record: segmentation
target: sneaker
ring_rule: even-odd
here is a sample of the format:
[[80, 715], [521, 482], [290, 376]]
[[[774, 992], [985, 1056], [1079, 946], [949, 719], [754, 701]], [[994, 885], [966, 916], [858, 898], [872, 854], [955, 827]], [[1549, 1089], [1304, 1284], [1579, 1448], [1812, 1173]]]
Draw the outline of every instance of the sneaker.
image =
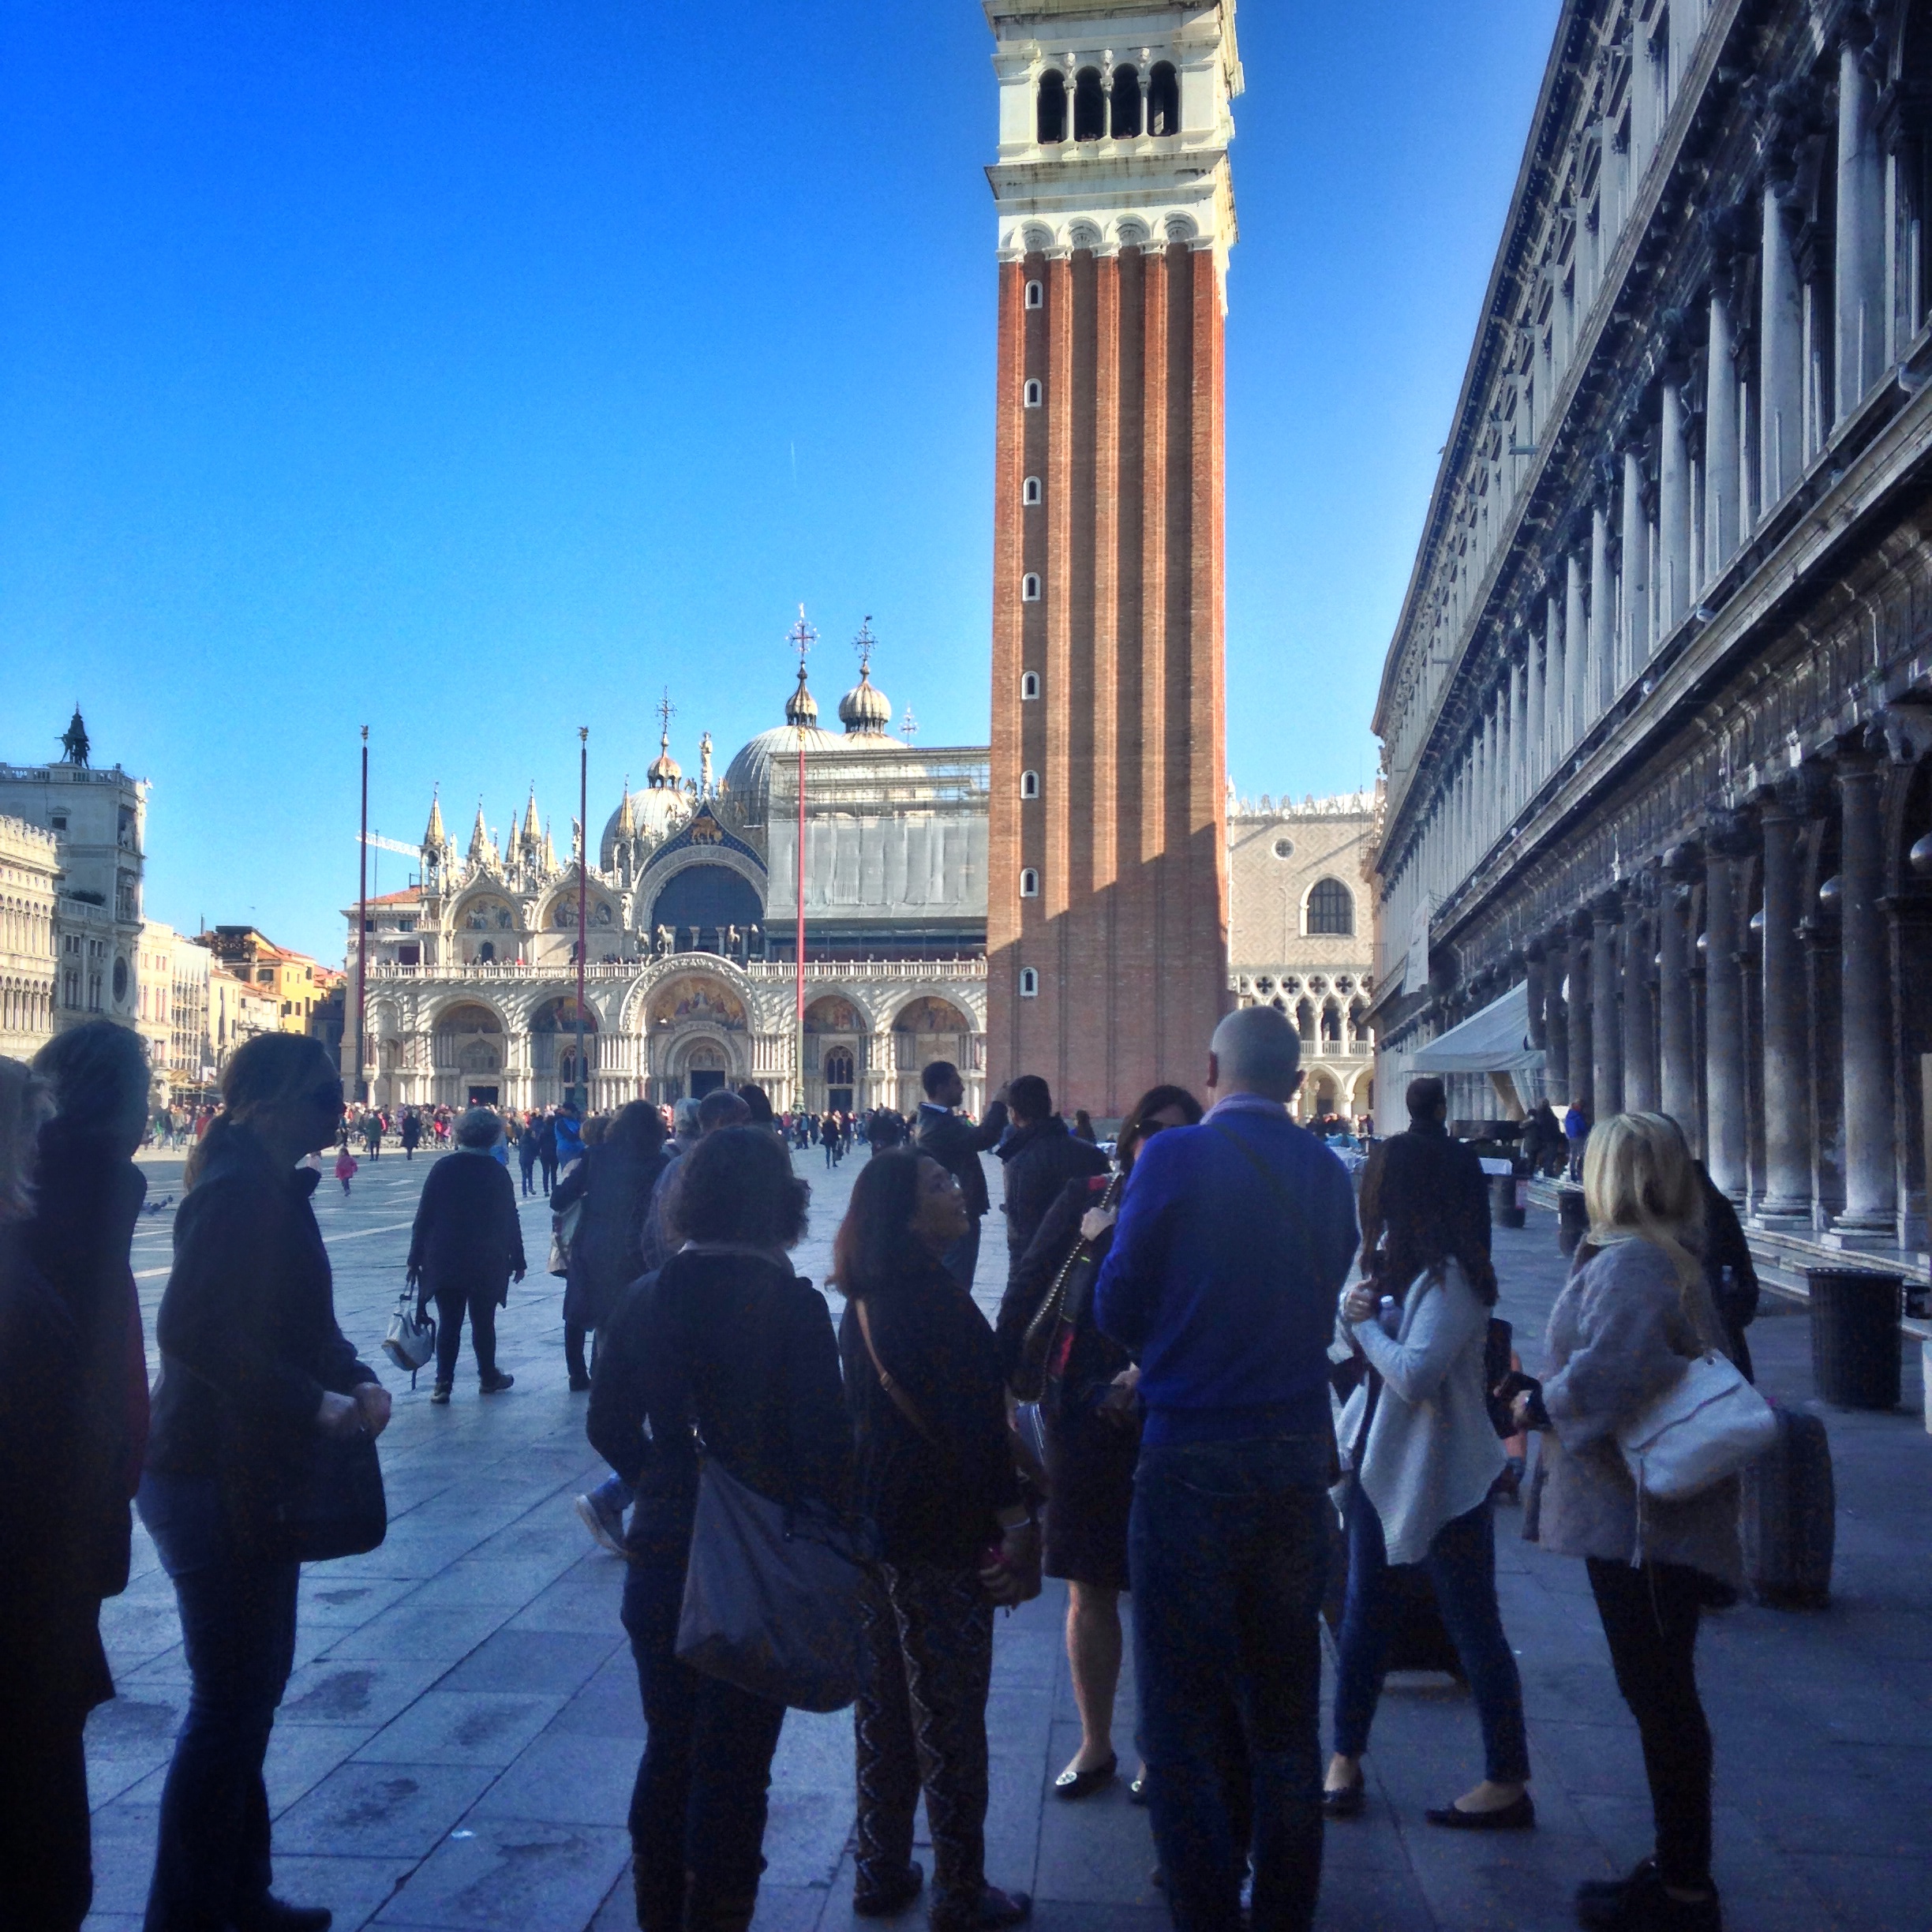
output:
[[452, 1385], [447, 1382], [439, 1382], [435, 1384], [429, 1398], [432, 1405], [447, 1406], [451, 1400]]
[[613, 1517], [605, 1514], [591, 1494], [578, 1494], [575, 1501], [575, 1511], [595, 1541], [612, 1552], [621, 1556], [623, 1553], [622, 1516]]
[[496, 1372], [481, 1380], [481, 1392], [487, 1396], [507, 1391], [514, 1386], [515, 1376], [510, 1373]]

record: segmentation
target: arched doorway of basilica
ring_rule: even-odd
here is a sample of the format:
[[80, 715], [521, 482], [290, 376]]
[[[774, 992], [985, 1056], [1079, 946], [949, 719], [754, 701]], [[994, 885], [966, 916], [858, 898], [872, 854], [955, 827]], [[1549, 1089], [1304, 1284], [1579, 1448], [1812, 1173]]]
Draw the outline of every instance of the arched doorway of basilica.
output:
[[500, 1096], [505, 1045], [502, 1021], [493, 1010], [477, 1002], [464, 1002], [448, 1009], [437, 1019], [432, 1039], [436, 1102], [451, 1105], [496, 1104]]
[[950, 1002], [937, 996], [923, 996], [911, 1001], [893, 1018], [893, 1064], [896, 1089], [892, 1104], [909, 1119], [914, 1118], [923, 1096], [920, 1077], [923, 1067], [935, 1061], [949, 1061], [967, 1075], [971, 1073], [973, 1029], [969, 1018]]
[[584, 1047], [582, 1067], [578, 1066], [577, 1048], [578, 1010], [575, 997], [564, 996], [547, 1002], [532, 1016], [530, 1027], [531, 1068], [534, 1100], [537, 1106], [559, 1104], [575, 1086], [586, 1085], [599, 1064], [597, 1014], [586, 1005], [583, 1015]]
[[653, 991], [645, 1017], [649, 1068], [653, 1079], [654, 1097], [665, 1101], [702, 1097], [710, 1091], [750, 1077], [749, 1018], [743, 1000], [724, 979], [705, 972], [681, 972], [667, 979]]
[[854, 1110], [858, 1089], [858, 1075], [866, 1065], [866, 1044], [871, 1030], [864, 1017], [851, 1001], [831, 994], [812, 1002], [805, 1014], [805, 1105], [812, 1112]]

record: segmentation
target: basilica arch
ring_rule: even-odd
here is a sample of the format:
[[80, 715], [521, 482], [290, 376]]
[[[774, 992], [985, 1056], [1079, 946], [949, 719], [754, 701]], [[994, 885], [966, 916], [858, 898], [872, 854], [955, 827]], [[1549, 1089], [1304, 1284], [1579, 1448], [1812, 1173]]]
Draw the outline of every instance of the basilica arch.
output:
[[456, 1107], [478, 1102], [495, 1105], [504, 1099], [507, 1062], [506, 1030], [503, 1017], [491, 1005], [474, 998], [459, 998], [443, 1008], [435, 1017], [432, 1033], [434, 1100]]

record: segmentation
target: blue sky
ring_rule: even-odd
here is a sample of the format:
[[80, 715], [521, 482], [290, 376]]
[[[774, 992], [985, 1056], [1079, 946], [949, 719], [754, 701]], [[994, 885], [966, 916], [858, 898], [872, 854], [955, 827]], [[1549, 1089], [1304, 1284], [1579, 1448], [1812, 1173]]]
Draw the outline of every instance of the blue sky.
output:
[[[635, 0], [13, 0], [0, 42], [0, 758], [41, 760], [80, 699], [98, 755], [152, 780], [148, 909], [178, 925], [248, 920], [333, 959], [355, 879], [356, 728], [372, 725], [373, 823], [413, 841], [438, 779], [453, 830], [466, 834], [479, 794], [499, 829], [533, 781], [564, 846], [576, 796], [576, 726], [590, 724], [593, 824], [654, 754], [657, 695], [668, 684], [687, 768], [706, 728], [721, 755], [777, 719], [790, 680], [783, 636], [801, 598], [822, 634], [812, 682], [827, 710], [854, 675], [848, 640], [868, 612], [881, 641], [876, 679], [931, 743], [983, 742], [988, 728], [994, 225], [983, 171], [994, 140], [990, 37], [974, 0], [749, 0], [668, 13]], [[1556, 20], [1556, 0], [1396, 0], [1348, 9], [1245, 0], [1228, 366], [1230, 770], [1243, 793], [1330, 792], [1370, 779], [1372, 702]]]

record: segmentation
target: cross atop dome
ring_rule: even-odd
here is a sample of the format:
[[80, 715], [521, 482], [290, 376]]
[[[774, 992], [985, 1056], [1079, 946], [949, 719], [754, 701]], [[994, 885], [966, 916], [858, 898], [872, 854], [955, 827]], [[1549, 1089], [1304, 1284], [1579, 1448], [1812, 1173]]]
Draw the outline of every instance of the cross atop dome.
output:
[[657, 709], [661, 723], [661, 754], [648, 769], [647, 777], [652, 789], [675, 788], [682, 779], [681, 768], [669, 752], [669, 722], [676, 713], [665, 687]]
[[803, 604], [799, 604], [798, 620], [788, 635], [788, 641], [798, 653], [797, 688], [788, 701], [784, 711], [787, 724], [802, 729], [817, 726], [818, 708], [807, 687], [806, 658], [819, 635], [807, 622]]
[[846, 694], [839, 705], [839, 715], [848, 736], [875, 736], [885, 735], [890, 725], [892, 712], [889, 698], [870, 683], [870, 664], [878, 641], [871, 631], [869, 613], [852, 643], [861, 662], [860, 683]]

